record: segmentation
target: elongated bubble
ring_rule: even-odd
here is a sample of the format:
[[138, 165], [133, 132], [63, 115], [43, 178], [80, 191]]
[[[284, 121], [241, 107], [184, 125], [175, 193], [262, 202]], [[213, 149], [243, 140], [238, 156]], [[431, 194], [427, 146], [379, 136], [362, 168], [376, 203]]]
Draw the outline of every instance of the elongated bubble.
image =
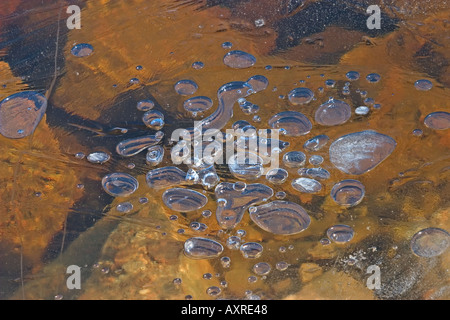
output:
[[0, 132], [5, 138], [18, 139], [31, 135], [39, 124], [46, 111], [47, 105], [47, 100], [45, 96], [35, 91], [24, 91], [12, 95], [4, 99], [0, 104]]
[[254, 92], [250, 84], [243, 82], [236, 81], [223, 85], [218, 91], [218, 106], [214, 113], [204, 119], [197, 124], [196, 128], [201, 128], [203, 132], [209, 129], [217, 129], [219, 130], [223, 128], [233, 116], [233, 107], [238, 99], [246, 97]]
[[211, 239], [199, 237], [195, 237], [189, 239], [185, 241], [184, 246], [184, 252], [187, 257], [194, 259], [210, 259], [215, 258], [221, 255], [223, 251], [223, 246], [218, 242]]
[[332, 143], [329, 150], [330, 160], [338, 169], [348, 174], [358, 175], [366, 173], [378, 165], [390, 155], [394, 150], [396, 146], [396, 141], [389, 136], [373, 131], [363, 131], [342, 136]]
[[255, 207], [251, 207], [249, 210], [251, 219], [262, 229], [273, 234], [288, 235], [297, 234], [309, 227], [311, 221], [309, 216], [305, 210], [299, 205], [293, 202], [276, 200], [267, 204]]
[[242, 219], [245, 212], [249, 206], [263, 202], [273, 196], [273, 189], [263, 184], [254, 184], [246, 185], [244, 189], [236, 188], [234, 183], [224, 182], [218, 185], [215, 190], [216, 199], [221, 199], [218, 203], [216, 211], [216, 217], [221, 228], [228, 229], [234, 228]]
[[125, 157], [129, 157], [133, 156], [150, 147], [159, 143], [162, 139], [164, 135], [162, 131], [158, 131], [155, 135], [152, 135], [134, 138], [129, 139], [121, 142], [116, 146], [116, 152], [120, 155]]
[[162, 197], [164, 204], [172, 210], [180, 212], [188, 212], [197, 210], [205, 206], [208, 200], [206, 196], [196, 191], [191, 189], [177, 188], [173, 188], [164, 192]]

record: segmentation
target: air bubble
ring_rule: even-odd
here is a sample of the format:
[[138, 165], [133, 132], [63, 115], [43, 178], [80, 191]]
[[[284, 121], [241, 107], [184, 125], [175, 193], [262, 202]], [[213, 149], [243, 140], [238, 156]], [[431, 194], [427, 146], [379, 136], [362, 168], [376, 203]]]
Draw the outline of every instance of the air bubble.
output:
[[334, 201], [340, 205], [346, 207], [352, 207], [358, 205], [362, 200], [365, 194], [365, 188], [363, 184], [357, 180], [353, 180], [349, 179], [350, 180], [344, 180], [334, 185], [331, 191], [331, 196]]
[[128, 213], [133, 209], [133, 205], [129, 202], [124, 202], [122, 203], [121, 203], [116, 206], [116, 210], [122, 213]]
[[228, 67], [240, 69], [243, 68], [248, 68], [252, 66], [256, 63], [256, 58], [252, 55], [243, 51], [237, 50], [236, 50], [228, 52], [224, 57], [223, 60], [224, 64], [228, 66]]
[[358, 72], [354, 71], [349, 71], [346, 75], [347, 79], [351, 81], [355, 81], [359, 79], [360, 78], [360, 74]]
[[191, 95], [195, 93], [198, 89], [198, 86], [194, 81], [185, 79], [177, 82], [174, 86], [175, 91], [179, 94], [182, 95]]
[[72, 55], [79, 58], [84, 57], [86, 57], [92, 54], [94, 50], [93, 46], [89, 44], [85, 43], [82, 43], [75, 45], [71, 50]]
[[155, 130], [160, 130], [164, 125], [164, 116], [160, 111], [154, 110], [150, 110], [145, 113], [142, 118], [143, 123], [149, 128]]
[[342, 136], [332, 143], [329, 150], [330, 160], [338, 169], [348, 174], [358, 175], [363, 174], [371, 170], [388, 157], [394, 150], [396, 146], [396, 141], [389, 136], [373, 131], [363, 131]]
[[346, 243], [350, 241], [353, 237], [354, 233], [353, 229], [349, 226], [345, 225], [337, 225], [330, 227], [327, 231], [327, 235], [330, 240], [336, 243]]
[[255, 264], [252, 269], [254, 273], [260, 276], [266, 275], [270, 273], [271, 269], [271, 265], [265, 262], [260, 262], [256, 264]]
[[9, 96], [0, 102], [0, 134], [7, 138], [14, 139], [20, 139], [29, 136], [35, 131], [46, 111], [47, 107], [47, 100], [45, 96], [35, 91], [23, 91]]
[[262, 229], [273, 234], [288, 235], [296, 234], [306, 229], [310, 223], [310, 217], [301, 206], [293, 202], [276, 200], [274, 202], [251, 208], [254, 210], [250, 210], [250, 217], [254, 223], [258, 225]]
[[426, 91], [430, 90], [433, 86], [432, 82], [428, 80], [424, 79], [420, 79], [422, 80], [417, 80], [414, 85], [417, 90], [422, 91]]
[[240, 251], [244, 258], [250, 259], [254, 259], [259, 258], [262, 254], [263, 250], [263, 246], [261, 244], [253, 242], [249, 242], [242, 244], [240, 247]]
[[321, 191], [322, 187], [321, 183], [314, 179], [306, 178], [299, 178], [292, 181], [292, 187], [297, 190], [304, 193], [317, 193]]
[[291, 91], [288, 95], [288, 98], [290, 102], [294, 105], [301, 105], [308, 104], [314, 97], [314, 93], [310, 89], [301, 87], [303, 88], [296, 88]]
[[437, 111], [439, 112], [435, 112], [428, 114], [424, 120], [424, 123], [428, 128], [436, 130], [442, 130], [449, 129], [450, 127], [450, 113], [441, 111]]
[[351, 115], [351, 109], [349, 105], [345, 102], [338, 100], [330, 99], [329, 101], [319, 106], [315, 114], [315, 121], [320, 124], [326, 126], [333, 126], [342, 124], [346, 122], [350, 119]]
[[285, 182], [286, 181], [288, 177], [288, 173], [285, 169], [279, 168], [275, 168], [268, 171], [265, 176], [266, 180], [273, 184], [281, 184]]
[[418, 232], [412, 237], [411, 242], [411, 251], [418, 256], [428, 258], [434, 257], [440, 255], [446, 251], [450, 244], [450, 234], [446, 231], [442, 229], [438, 228], [427, 228]]
[[271, 128], [275, 129], [279, 129], [283, 128], [286, 132], [286, 135], [291, 136], [300, 136], [308, 134], [312, 128], [312, 124], [310, 120], [303, 114], [299, 112], [291, 111], [285, 111], [279, 113], [275, 115], [270, 119], [268, 123]]
[[379, 74], [375, 73], [372, 73], [367, 75], [366, 80], [370, 83], [376, 83], [380, 81], [381, 77]]
[[108, 154], [104, 152], [93, 152], [95, 153], [91, 153], [87, 156], [87, 160], [92, 163], [97, 164], [102, 164], [107, 162], [110, 158], [109, 154]]
[[196, 191], [191, 189], [177, 188], [173, 188], [164, 192], [162, 197], [164, 204], [172, 210], [180, 212], [188, 212], [197, 210], [205, 206], [208, 200], [206, 196]]
[[130, 195], [136, 191], [139, 185], [138, 181], [130, 175], [125, 173], [113, 173], [105, 176], [102, 180], [102, 184], [103, 188], [106, 192], [112, 196], [117, 197], [125, 197]]
[[186, 255], [190, 258], [195, 259], [209, 259], [218, 257], [223, 251], [223, 246], [216, 241], [210, 239], [199, 237], [195, 237], [189, 239], [185, 241], [184, 246], [184, 251]]
[[150, 100], [143, 100], [138, 102], [136, 108], [140, 111], [146, 112], [154, 108], [155, 104], [154, 101]]
[[289, 168], [296, 168], [300, 167], [304, 165], [306, 161], [306, 156], [303, 152], [299, 151], [292, 151], [285, 153], [282, 159], [284, 165]]

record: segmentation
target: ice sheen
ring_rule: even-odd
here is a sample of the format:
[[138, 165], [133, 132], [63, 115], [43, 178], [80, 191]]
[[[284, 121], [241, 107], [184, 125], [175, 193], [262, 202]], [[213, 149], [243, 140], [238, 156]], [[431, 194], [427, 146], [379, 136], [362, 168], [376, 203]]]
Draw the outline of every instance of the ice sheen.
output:
[[300, 233], [308, 227], [311, 221], [309, 216], [305, 210], [299, 205], [293, 202], [276, 200], [267, 204], [250, 208], [250, 216], [254, 223], [258, 225], [262, 229], [273, 234], [286, 235], [290, 235]]
[[375, 131], [362, 131], [345, 135], [339, 138], [332, 143], [329, 150], [330, 160], [334, 166], [345, 173], [355, 175], [360, 175], [369, 171], [378, 165], [390, 155], [394, 150], [396, 146], [396, 142], [393, 138]]
[[245, 212], [249, 206], [263, 202], [273, 196], [274, 192], [271, 188], [263, 184], [254, 184], [246, 185], [244, 189], [241, 190], [235, 187], [235, 183], [223, 182], [218, 185], [215, 190], [216, 199], [222, 199], [217, 206], [216, 214], [216, 218], [220, 226], [225, 229], [232, 229], [241, 221]]

